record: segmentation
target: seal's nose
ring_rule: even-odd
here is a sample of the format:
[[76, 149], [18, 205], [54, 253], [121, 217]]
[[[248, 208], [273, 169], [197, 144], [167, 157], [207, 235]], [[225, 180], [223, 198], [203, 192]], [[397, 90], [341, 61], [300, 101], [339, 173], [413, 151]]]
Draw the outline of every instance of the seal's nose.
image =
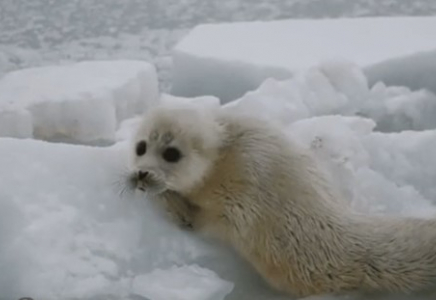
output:
[[138, 171], [138, 179], [141, 180], [145, 179], [147, 177], [148, 173], [149, 172]]

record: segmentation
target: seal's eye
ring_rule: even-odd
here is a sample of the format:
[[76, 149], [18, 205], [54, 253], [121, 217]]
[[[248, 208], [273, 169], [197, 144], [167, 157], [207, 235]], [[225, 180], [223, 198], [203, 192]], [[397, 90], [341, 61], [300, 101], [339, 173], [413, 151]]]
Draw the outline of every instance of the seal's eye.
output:
[[147, 149], [147, 146], [145, 141], [141, 141], [137, 143], [136, 148], [136, 152], [137, 156], [141, 156], [145, 154]]
[[178, 149], [174, 147], [168, 147], [167, 150], [166, 148], [162, 154], [163, 159], [168, 162], [174, 163], [179, 161], [181, 159], [182, 155], [179, 149]]

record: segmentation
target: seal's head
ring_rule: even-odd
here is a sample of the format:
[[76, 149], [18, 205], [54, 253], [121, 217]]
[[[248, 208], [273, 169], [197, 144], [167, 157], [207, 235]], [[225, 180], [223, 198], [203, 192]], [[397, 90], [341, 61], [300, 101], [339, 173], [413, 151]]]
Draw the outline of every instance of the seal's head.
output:
[[191, 104], [184, 104], [167, 106], [163, 105], [155, 107], [146, 113], [136, 133], [132, 149], [133, 159], [133, 171], [131, 175], [131, 179], [135, 187], [152, 194], [158, 194], [168, 190], [184, 193], [190, 190], [203, 179], [217, 156], [219, 148], [222, 142], [223, 127], [217, 122], [213, 111], [200, 108]]

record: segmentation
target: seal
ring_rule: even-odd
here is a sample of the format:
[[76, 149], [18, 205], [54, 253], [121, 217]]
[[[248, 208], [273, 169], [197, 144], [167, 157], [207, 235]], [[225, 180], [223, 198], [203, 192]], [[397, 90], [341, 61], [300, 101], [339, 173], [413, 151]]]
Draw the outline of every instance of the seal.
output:
[[303, 297], [330, 294], [358, 293], [380, 295], [386, 293], [410, 294], [432, 292], [436, 285], [436, 220], [396, 216], [362, 215], [352, 211], [308, 149], [301, 146], [272, 124], [252, 117], [233, 114], [222, 109], [207, 112], [188, 105], [168, 106], [163, 105], [151, 109], [145, 116], [135, 136], [132, 149], [134, 170], [128, 179], [133, 186], [145, 191], [152, 200], [162, 204], [179, 226], [212, 236], [230, 245], [251, 264], [273, 288], [293, 296]]

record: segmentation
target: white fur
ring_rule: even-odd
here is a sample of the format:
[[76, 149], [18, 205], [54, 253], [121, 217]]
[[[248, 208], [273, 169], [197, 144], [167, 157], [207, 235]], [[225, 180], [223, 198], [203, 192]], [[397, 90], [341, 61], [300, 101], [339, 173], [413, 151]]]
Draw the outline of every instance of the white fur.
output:
[[306, 149], [301, 148], [275, 127], [261, 120], [209, 110], [198, 110], [193, 106], [184, 104], [179, 106], [158, 107], [145, 116], [135, 141], [151, 139], [154, 131], [160, 134], [171, 132], [175, 138], [170, 144], [179, 147], [186, 156], [177, 164], [164, 163], [160, 157], [161, 142], [150, 140], [148, 154], [136, 158], [136, 169], [154, 172], [165, 183], [167, 190], [158, 196], [180, 225], [202, 232], [210, 233], [231, 245], [276, 289], [300, 297], [330, 293], [339, 294], [354, 291], [377, 293], [397, 293], [401, 294], [434, 292], [436, 288], [436, 219], [425, 220], [412, 218], [367, 216], [354, 214], [320, 168], [317, 162]]
[[[214, 149], [219, 148], [221, 140], [222, 129], [215, 120], [214, 109], [200, 108], [194, 105], [185, 103], [178, 105], [173, 103], [170, 105], [160, 105], [150, 110], [144, 117], [135, 136], [132, 146], [133, 158], [133, 173], [140, 171], [149, 172], [161, 181], [165, 183], [167, 189], [180, 192], [188, 190], [200, 182], [211, 166], [211, 158], [214, 154]], [[161, 137], [166, 134], [172, 135], [173, 139], [167, 146], [176, 147], [181, 150], [183, 157], [180, 162], [174, 163], [168, 163], [161, 157], [162, 151], [165, 147], [164, 142], [160, 140], [155, 141], [151, 138], [153, 134], [157, 134]], [[147, 151], [145, 155], [138, 157], [135, 152], [135, 148], [138, 142], [145, 140], [147, 144]]]

